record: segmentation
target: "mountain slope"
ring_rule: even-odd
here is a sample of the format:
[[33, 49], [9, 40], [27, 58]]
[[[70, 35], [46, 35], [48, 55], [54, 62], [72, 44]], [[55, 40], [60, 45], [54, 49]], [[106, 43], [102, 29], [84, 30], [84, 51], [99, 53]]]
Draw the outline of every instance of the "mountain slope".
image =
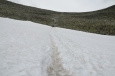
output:
[[79, 30], [89, 32], [101, 34], [110, 35], [115, 35], [115, 5], [112, 6], [108, 8], [101, 10], [91, 12], [77, 13], [58, 12], [49, 10], [42, 9], [26, 6], [18, 4], [17, 4], [3, 0], [1, 0], [0, 3], [0, 16], [5, 17], [7, 17], [16, 19], [32, 21], [37, 23], [46, 24], [50, 26], [54, 26], [66, 28], [77, 30]]

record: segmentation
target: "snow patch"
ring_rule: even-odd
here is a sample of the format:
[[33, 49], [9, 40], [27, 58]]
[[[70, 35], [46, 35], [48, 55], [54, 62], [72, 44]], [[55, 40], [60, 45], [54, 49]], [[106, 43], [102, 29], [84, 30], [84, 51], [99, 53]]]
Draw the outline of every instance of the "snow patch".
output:
[[31, 22], [27, 21], [23, 21], [15, 20], [4, 18], [0, 18], [0, 68], [0, 76], [62, 76], [60, 75], [69, 76], [114, 76], [115, 74], [115, 36], [109, 36], [96, 34], [66, 29], [58, 28], [54, 27], [54, 28], [44, 25]]
[[49, 62], [51, 50], [51, 46], [49, 34], [51, 27], [45, 25], [39, 24], [34, 23], [26, 21], [21, 21], [9, 19], [4, 18], [0, 18], [0, 67], [0, 76], [46, 76], [46, 69]]
[[107, 36], [95, 34], [82, 32], [78, 31], [71, 30], [59, 28], [55, 28], [54, 30], [53, 28], [53, 37], [57, 47], [58, 47], [58, 52], [59, 50], [60, 55], [59, 55], [63, 63], [64, 68], [70, 71], [71, 74], [73, 74], [73, 76], [114, 76], [115, 74], [115, 46], [115, 36]]

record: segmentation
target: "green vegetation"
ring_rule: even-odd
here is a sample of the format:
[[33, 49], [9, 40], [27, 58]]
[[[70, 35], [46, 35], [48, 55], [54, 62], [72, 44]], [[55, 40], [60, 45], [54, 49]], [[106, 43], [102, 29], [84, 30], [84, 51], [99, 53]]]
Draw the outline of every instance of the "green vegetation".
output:
[[18, 4], [13, 3], [5, 0], [0, 0], [0, 16], [2, 17], [6, 17], [16, 19], [22, 20], [31, 21], [38, 23], [45, 24], [50, 26], [54, 26], [66, 28], [77, 30], [79, 30], [89, 32], [101, 34], [108, 35], [115, 35], [115, 5], [105, 9], [91, 12], [77, 13], [58, 12], [48, 10], [37, 8], [26, 6]]

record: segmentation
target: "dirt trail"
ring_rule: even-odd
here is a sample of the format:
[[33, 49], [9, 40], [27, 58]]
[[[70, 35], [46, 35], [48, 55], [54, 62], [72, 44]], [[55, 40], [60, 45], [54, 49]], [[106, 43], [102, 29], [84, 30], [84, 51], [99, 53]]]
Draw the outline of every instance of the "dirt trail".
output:
[[51, 40], [52, 48], [51, 60], [51, 64], [48, 66], [47, 70], [48, 76], [73, 76], [69, 74], [69, 70], [68, 72], [67, 70], [63, 68], [63, 65], [60, 57], [59, 56], [60, 53], [58, 51], [58, 47], [57, 47], [53, 38], [53, 31], [54, 33], [53, 29], [54, 30], [52, 27], [50, 34], [51, 39], [50, 37]]

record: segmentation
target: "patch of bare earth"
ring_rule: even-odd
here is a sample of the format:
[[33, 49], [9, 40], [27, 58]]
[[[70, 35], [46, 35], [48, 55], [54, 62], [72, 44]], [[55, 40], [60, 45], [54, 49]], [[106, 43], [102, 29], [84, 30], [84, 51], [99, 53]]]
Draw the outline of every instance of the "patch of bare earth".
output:
[[58, 48], [56, 46], [54, 41], [52, 37], [51, 36], [52, 48], [52, 52], [51, 59], [51, 63], [47, 68], [47, 70], [48, 76], [73, 76], [71, 75], [70, 75], [69, 71], [65, 69], [64, 68], [62, 64], [61, 58], [59, 56]]

